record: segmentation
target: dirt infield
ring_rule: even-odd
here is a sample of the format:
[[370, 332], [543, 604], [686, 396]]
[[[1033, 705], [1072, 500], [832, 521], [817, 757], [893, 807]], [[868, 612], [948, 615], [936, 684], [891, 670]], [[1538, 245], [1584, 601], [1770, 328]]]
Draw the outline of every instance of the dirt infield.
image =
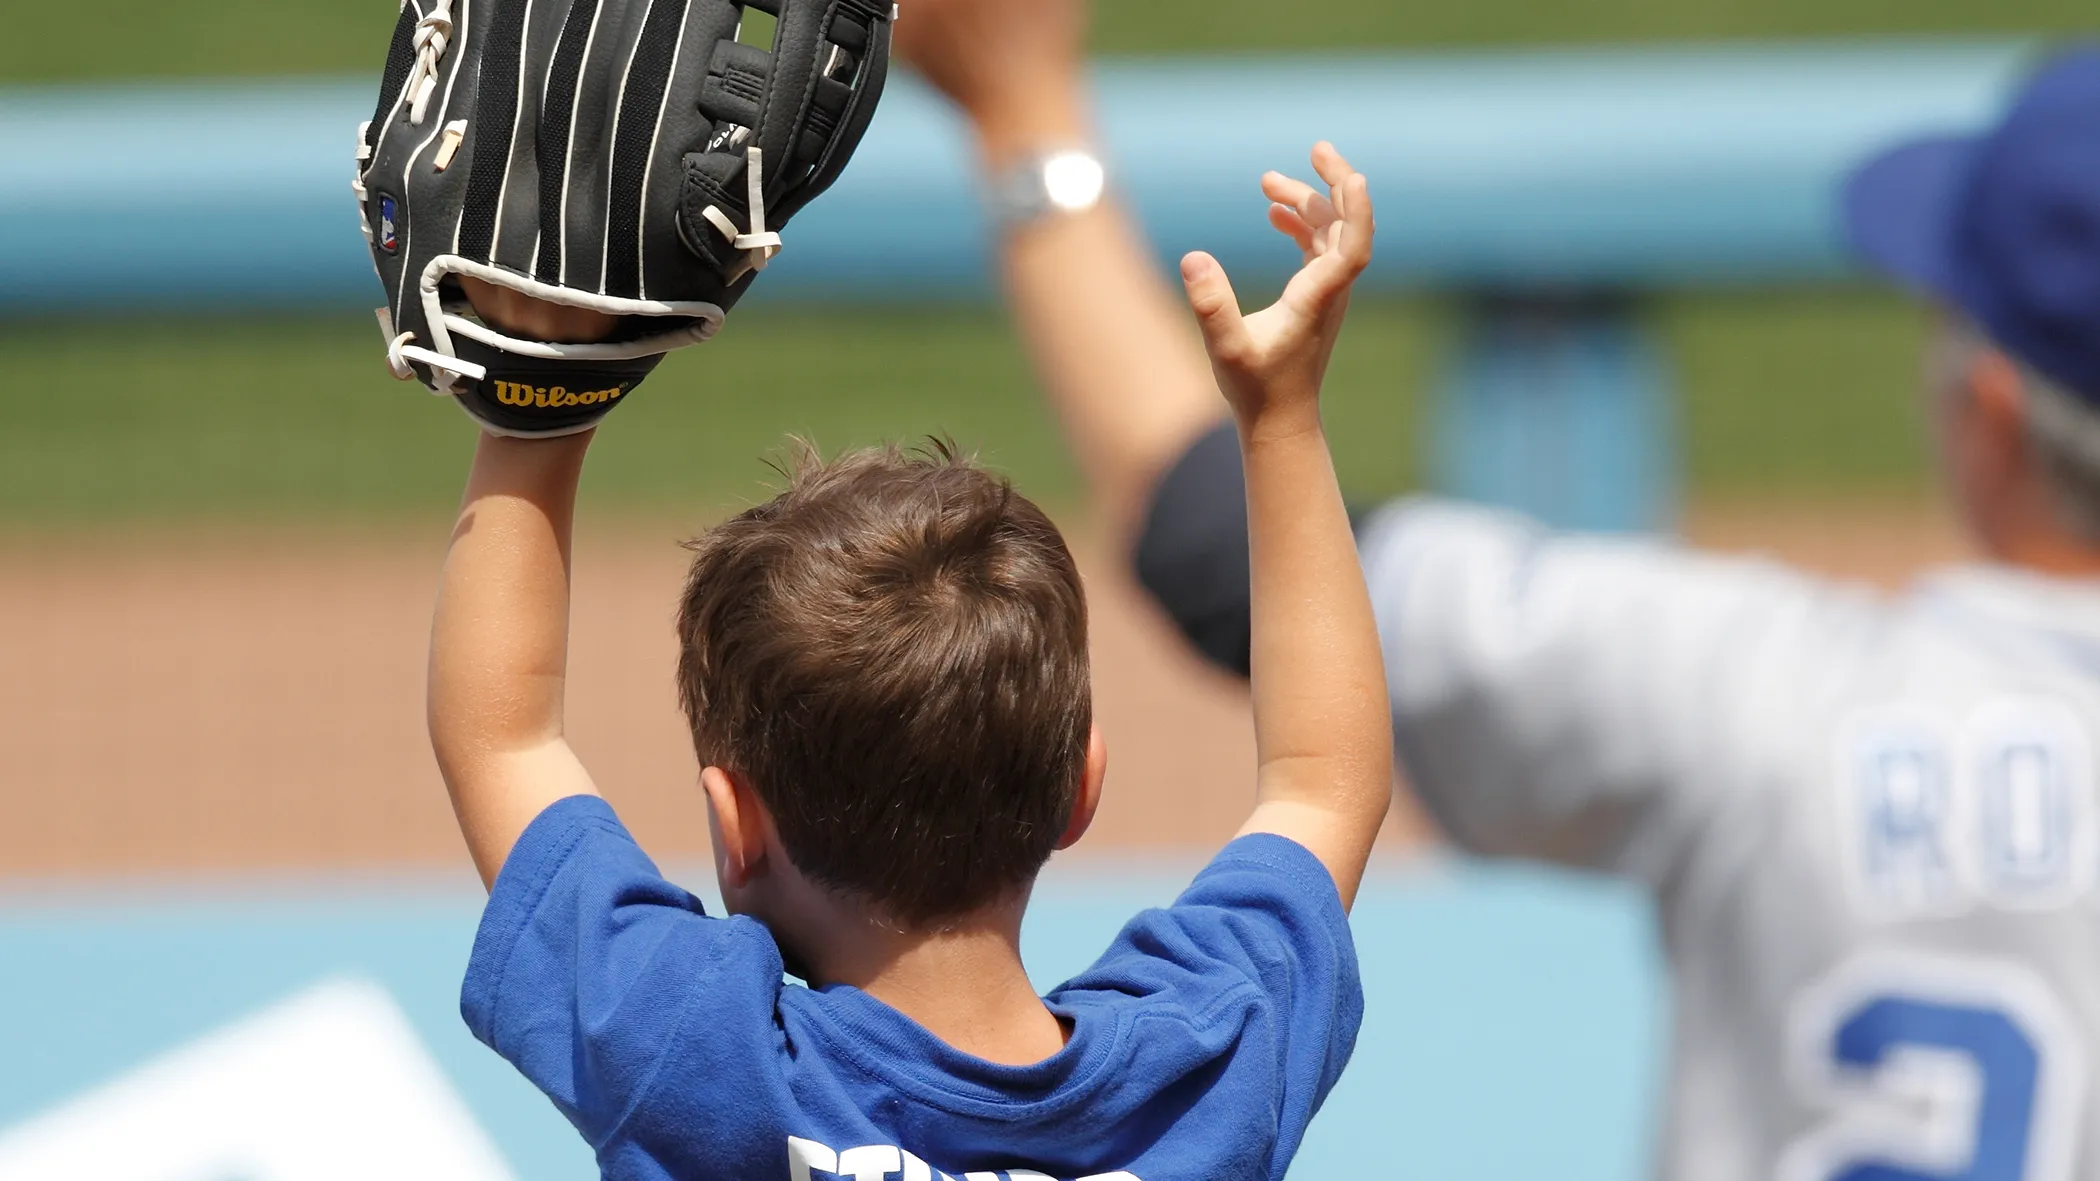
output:
[[[422, 661], [442, 529], [429, 535], [336, 542], [219, 538], [11, 542], [0, 554], [0, 874], [14, 877], [182, 871], [459, 866], [463, 853], [422, 733]], [[1112, 751], [1108, 794], [1090, 848], [1210, 845], [1223, 840], [1244, 815], [1251, 785], [1252, 743], [1243, 690], [1191, 659], [1105, 562], [1087, 561], [1094, 612], [1098, 711]], [[669, 616], [683, 564], [670, 529], [585, 537], [578, 550], [571, 690], [571, 739], [651, 851], [675, 859], [703, 854], [705, 828], [692, 761], [672, 697]], [[1692, 517], [1690, 535], [1732, 548], [1761, 548], [1834, 573], [1886, 582], [1960, 551], [1946, 523], [1919, 508], [1705, 513]], [[1387, 835], [1396, 850], [1419, 837], [1418, 821], [1402, 815]]]

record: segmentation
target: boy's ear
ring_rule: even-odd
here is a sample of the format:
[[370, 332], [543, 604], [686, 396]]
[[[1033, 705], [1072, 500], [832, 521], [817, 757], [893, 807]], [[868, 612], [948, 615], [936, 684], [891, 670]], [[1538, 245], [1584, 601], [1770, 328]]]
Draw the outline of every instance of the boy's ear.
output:
[[741, 888], [764, 869], [768, 846], [768, 826], [763, 804], [742, 778], [715, 765], [702, 769], [700, 780], [710, 806], [710, 818], [718, 873], [724, 888]]
[[1106, 744], [1097, 725], [1090, 730], [1087, 752], [1079, 792], [1065, 830], [1057, 842], [1056, 850], [1068, 849], [1080, 840], [1092, 823], [1100, 802], [1108, 764]]

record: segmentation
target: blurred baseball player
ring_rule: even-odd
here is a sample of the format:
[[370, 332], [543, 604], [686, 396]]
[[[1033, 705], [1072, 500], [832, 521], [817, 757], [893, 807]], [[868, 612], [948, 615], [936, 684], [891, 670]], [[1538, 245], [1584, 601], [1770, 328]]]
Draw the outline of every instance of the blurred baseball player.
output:
[[[1928, 381], [1953, 498], [1989, 563], [1936, 573], [1892, 601], [1767, 563], [1704, 555], [1657, 541], [1559, 536], [1511, 514], [1432, 500], [1402, 500], [1360, 519], [1359, 545], [1382, 626], [1392, 716], [1406, 777], [1455, 841], [1475, 853], [1532, 858], [1629, 876], [1654, 892], [1675, 985], [1673, 1071], [1660, 1173], [1687, 1180], [2100, 1179], [2100, 821], [2092, 763], [2100, 710], [2100, 423], [2100, 54], [2080, 51], [2046, 67], [1988, 136], [1913, 145], [1869, 163], [1844, 194], [1849, 223], [1865, 256], [1945, 309]], [[1196, 645], [1226, 668], [1247, 669], [1247, 582], [1242, 477], [1230, 429], [1217, 426], [1204, 357], [1093, 156], [1080, 76], [1081, 12], [1075, 0], [916, 0], [898, 26], [898, 48], [972, 117], [1002, 233], [1004, 270], [1018, 321], [1116, 539], [1128, 545], [1141, 579]], [[1326, 216], [1319, 194], [1272, 174], [1263, 187], [1287, 232]]]

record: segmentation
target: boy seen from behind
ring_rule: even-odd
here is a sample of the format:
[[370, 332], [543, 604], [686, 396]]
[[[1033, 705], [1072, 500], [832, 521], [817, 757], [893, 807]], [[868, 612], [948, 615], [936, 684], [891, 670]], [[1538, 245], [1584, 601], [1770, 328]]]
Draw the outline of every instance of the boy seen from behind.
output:
[[[471, 852], [491, 894], [462, 993], [468, 1025], [556, 1101], [612, 1178], [1087, 1178], [1280, 1177], [1353, 1047], [1362, 1001], [1346, 914], [1388, 804], [1392, 756], [1374, 622], [1318, 415], [1319, 385], [1355, 280], [1370, 258], [1374, 221], [1365, 180], [1324, 144], [1313, 155], [1328, 194], [1271, 174], [1272, 219], [1301, 245], [1306, 262], [1276, 305], [1243, 319], [1220, 265], [1192, 254], [1182, 272], [1245, 455], [1252, 553], [1253, 695], [1260, 766], [1255, 807], [1242, 830], [1171, 907], [1138, 915], [1090, 970], [1041, 997], [1023, 973], [1018, 934], [1034, 878], [1052, 853], [1080, 839], [1100, 799], [1107, 759], [1092, 720], [1084, 589], [1063, 540], [1043, 512], [1004, 483], [944, 449], [801, 458], [784, 493], [700, 537], [679, 613], [679, 687], [701, 765], [725, 918], [661, 877], [604, 801], [562, 735], [571, 520], [588, 434], [561, 439], [482, 438], [444, 572], [432, 639], [429, 712], [433, 744]], [[559, 331], [560, 312], [485, 304], [480, 314], [518, 330]]]

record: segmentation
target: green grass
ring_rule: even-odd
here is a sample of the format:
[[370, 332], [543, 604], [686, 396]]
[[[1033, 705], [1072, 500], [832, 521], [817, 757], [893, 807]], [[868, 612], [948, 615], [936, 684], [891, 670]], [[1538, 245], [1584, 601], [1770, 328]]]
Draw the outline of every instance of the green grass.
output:
[[[1985, 33], [2074, 34], [2096, 28], [2095, 10], [2082, 0], [1695, 0], [1473, 0], [1469, 3], [1411, 4], [1388, 0], [1332, 0], [1311, 20], [1272, 0], [1098, 0], [1094, 41], [1102, 51], [1122, 53], [1224, 52], [1248, 50], [1390, 47], [1480, 47], [1567, 42], [1604, 43], [1694, 39]], [[85, 19], [81, 3], [14, 4], [0, 49], [0, 83], [86, 79], [376, 72], [398, 6], [385, 0], [105, 0]]]
[[[457, 409], [385, 374], [380, 335], [367, 316], [173, 320], [130, 328], [113, 348], [106, 325], [0, 324], [0, 406], [13, 425], [0, 440], [0, 516], [27, 523], [143, 517], [415, 516], [450, 511], [474, 431]], [[1035, 485], [1061, 493], [1072, 486], [1051, 422], [1026, 387], [1023, 363], [999, 321], [983, 312], [892, 314], [859, 310], [849, 313], [745, 314], [717, 344], [673, 357], [606, 430], [592, 465], [590, 500], [606, 508], [674, 508], [727, 502], [754, 494], [765, 471], [757, 457], [792, 430], [831, 446], [946, 429]]]
[[[452, 510], [474, 429], [451, 405], [385, 375], [377, 329], [361, 317], [333, 317], [166, 320], [129, 327], [113, 346], [107, 325], [0, 322], [0, 422], [0, 523], [38, 529], [127, 521], [194, 519], [420, 518]], [[594, 450], [586, 497], [590, 508], [619, 512], [712, 513], [762, 497], [772, 476], [762, 460], [794, 432], [829, 448], [947, 433], [1014, 477], [1024, 491], [1060, 509], [1077, 505], [1080, 491], [1056, 423], [1036, 393], [1017, 343], [1000, 314], [971, 307], [909, 311], [765, 309], [742, 312], [717, 342], [673, 356], [611, 421]], [[1380, 487], [1396, 487], [1412, 476], [1407, 389], [1418, 386], [1428, 358], [1421, 319], [1404, 306], [1371, 306], [1336, 366], [1337, 418], [1345, 429], [1344, 457]]]
[[1740, 501], [1773, 497], [1896, 497], [1926, 494], [1929, 488], [1928, 434], [1919, 392], [1929, 315], [1894, 295], [1855, 290], [1792, 291], [1679, 298], [1658, 309], [1684, 394], [1683, 429], [1684, 460], [1694, 497]]
[[[63, 322], [0, 322], [0, 524], [36, 530], [139, 521], [429, 518], [452, 510], [473, 430], [452, 407], [384, 374], [378, 330], [362, 317], [163, 320], [124, 328]], [[1075, 472], [1003, 316], [964, 308], [897, 311], [756, 308], [740, 313], [718, 342], [676, 355], [610, 422], [594, 452], [586, 497], [593, 510], [708, 515], [763, 495], [770, 475], [759, 459], [795, 431], [831, 447], [947, 432], [1014, 477], [1023, 490], [1059, 510], [1078, 504]], [[1655, 309], [1684, 389], [1685, 458], [1695, 497], [1905, 495], [1923, 488], [1925, 456], [1912, 392], [1922, 315], [1889, 296], [1846, 291], [1677, 298]], [[1421, 395], [1449, 333], [1448, 313], [1435, 303], [1366, 301], [1356, 309], [1330, 376], [1329, 417], [1340, 469], [1353, 493], [1368, 498], [1418, 486]]]

